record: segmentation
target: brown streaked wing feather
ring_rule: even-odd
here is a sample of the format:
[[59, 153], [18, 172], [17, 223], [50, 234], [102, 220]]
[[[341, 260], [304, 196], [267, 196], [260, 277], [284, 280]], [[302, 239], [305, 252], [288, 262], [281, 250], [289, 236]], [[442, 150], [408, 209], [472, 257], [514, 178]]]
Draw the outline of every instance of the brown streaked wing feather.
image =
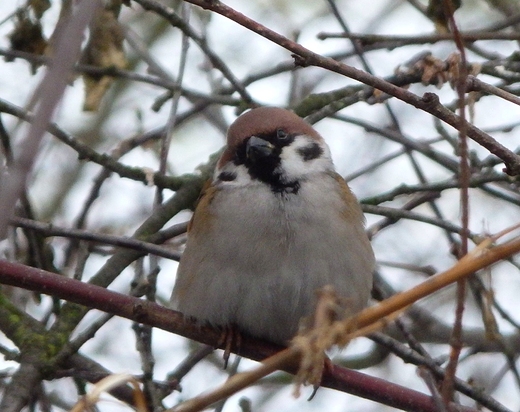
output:
[[352, 220], [356, 221], [365, 222], [365, 218], [362, 211], [356, 198], [345, 181], [342, 176], [337, 173], [333, 172], [331, 174], [332, 176], [340, 186], [340, 190], [341, 196], [345, 202], [346, 206], [343, 211], [343, 214], [346, 219], [352, 221]]
[[[187, 230], [188, 234], [193, 230], [197, 230], [197, 227], [193, 227], [196, 223], [200, 223], [204, 220], [207, 220], [209, 216], [207, 214], [209, 210], [209, 206], [213, 199], [217, 189], [212, 185], [212, 180], [207, 180], [202, 189], [198, 199], [196, 203], [195, 210], [188, 224]], [[198, 225], [199, 229], [205, 225]]]

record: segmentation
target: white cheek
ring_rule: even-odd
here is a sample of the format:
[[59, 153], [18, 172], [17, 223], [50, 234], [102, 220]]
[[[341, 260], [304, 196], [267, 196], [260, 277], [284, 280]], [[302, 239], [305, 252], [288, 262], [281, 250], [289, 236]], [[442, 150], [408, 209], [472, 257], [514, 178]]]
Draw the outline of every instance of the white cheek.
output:
[[[245, 166], [243, 165], [236, 166], [234, 163], [230, 162], [220, 169], [216, 169], [214, 175], [213, 180], [214, 184], [218, 187], [240, 187], [250, 185], [252, 180]], [[237, 177], [231, 181], [223, 181], [218, 178], [222, 172], [228, 172], [232, 173]]]
[[314, 159], [305, 160], [299, 152], [299, 149], [309, 146], [311, 144], [316, 142], [316, 140], [307, 136], [297, 136], [293, 143], [283, 148], [280, 155], [281, 163], [279, 170], [288, 182], [300, 179], [302, 176], [334, 170], [334, 167], [331, 158], [330, 150], [326, 143], [320, 141], [319, 143], [323, 152], [320, 156]]

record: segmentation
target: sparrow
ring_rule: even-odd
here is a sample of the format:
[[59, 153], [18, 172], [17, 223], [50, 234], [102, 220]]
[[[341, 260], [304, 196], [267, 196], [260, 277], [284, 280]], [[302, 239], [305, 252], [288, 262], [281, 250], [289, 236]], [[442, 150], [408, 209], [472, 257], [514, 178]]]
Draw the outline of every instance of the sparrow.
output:
[[241, 332], [279, 344], [286, 344], [299, 330], [301, 320], [312, 317], [316, 302], [316, 291], [327, 285], [331, 285], [344, 304], [344, 315], [352, 315], [366, 306], [371, 292], [374, 254], [364, 229], [364, 217], [359, 204], [342, 177], [335, 172], [328, 145], [313, 127], [291, 111], [279, 108], [264, 107], [253, 109], [237, 118], [228, 130], [226, 147], [217, 164], [213, 179], [202, 193], [189, 225], [187, 243], [179, 264], [172, 296], [172, 306], [186, 316], [216, 326], [237, 328]]

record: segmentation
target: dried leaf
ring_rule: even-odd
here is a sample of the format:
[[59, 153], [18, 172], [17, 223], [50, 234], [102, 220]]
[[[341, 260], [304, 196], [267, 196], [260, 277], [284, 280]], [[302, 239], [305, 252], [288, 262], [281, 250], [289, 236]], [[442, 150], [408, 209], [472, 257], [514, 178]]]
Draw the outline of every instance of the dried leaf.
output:
[[[14, 50], [40, 55], [42, 56], [47, 46], [47, 42], [43, 35], [40, 21], [32, 18], [26, 8], [20, 8], [16, 14], [15, 25], [14, 29], [8, 36], [10, 43], [10, 47]], [[33, 74], [39, 65], [35, 63], [32, 63]]]
[[134, 387], [134, 403], [135, 409], [139, 412], [145, 412], [148, 410], [146, 406], [146, 400], [137, 380], [132, 375], [120, 373], [122, 374], [112, 374], [102, 379], [93, 386], [92, 390], [79, 400], [69, 412], [76, 412], [91, 411], [99, 401], [102, 394], [116, 387], [129, 383]]
[[439, 88], [441, 88], [448, 79], [447, 72], [446, 74], [447, 65], [441, 60], [431, 55], [428, 55], [423, 59], [419, 61], [414, 64], [414, 69], [418, 70], [422, 73], [421, 77], [421, 81], [423, 85], [428, 85], [432, 84]]
[[31, 7], [34, 12], [37, 19], [40, 20], [43, 15], [50, 7], [51, 5], [50, 0], [29, 0], [28, 2], [28, 6]]
[[448, 74], [448, 79], [452, 88], [455, 88], [456, 83], [459, 81], [461, 74], [461, 66], [460, 68], [462, 62], [460, 54], [457, 52], [455, 52], [450, 54], [446, 60], [446, 62], [448, 65], [447, 76]]
[[[92, 65], [101, 68], [122, 68], [126, 67], [126, 60], [123, 48], [123, 43], [124, 37], [122, 29], [117, 20], [117, 10], [104, 9], [96, 18], [90, 28], [89, 40], [83, 54], [81, 61], [84, 64]], [[101, 100], [114, 80], [113, 76], [84, 74], [83, 78], [85, 85], [85, 100], [83, 109], [86, 111], [94, 111], [98, 110]]]
[[[445, 4], [445, 0], [429, 0], [428, 6], [426, 11], [426, 15], [434, 22], [437, 32], [442, 33], [450, 33], [449, 22], [449, 10], [446, 10]], [[456, 11], [461, 5], [461, 0], [450, 0], [452, 5], [452, 12]]]

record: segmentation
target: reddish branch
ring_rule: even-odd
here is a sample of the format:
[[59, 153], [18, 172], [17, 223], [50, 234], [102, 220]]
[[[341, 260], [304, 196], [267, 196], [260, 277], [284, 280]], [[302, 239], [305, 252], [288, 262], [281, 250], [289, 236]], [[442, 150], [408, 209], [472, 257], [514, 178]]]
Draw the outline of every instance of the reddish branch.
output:
[[[264, 26], [217, 0], [184, 0], [190, 3], [219, 14], [250, 30], [292, 52], [297, 65], [304, 66], [317, 66], [348, 77], [368, 85], [397, 98], [421, 110], [428, 112], [458, 130], [463, 123], [467, 129], [467, 135], [501, 159], [506, 165], [505, 172], [513, 176], [520, 174], [520, 156], [498, 142], [486, 133], [468, 122], [462, 122], [460, 117], [442, 105], [435, 93], [426, 93], [420, 97], [409, 91], [370, 74], [330, 58], [325, 57], [313, 52], [299, 44]], [[172, 9], [154, 0], [134, 0], [144, 8], [155, 12], [168, 20], [173, 13]]]
[[[151, 302], [107, 290], [103, 288], [16, 263], [0, 260], [0, 282], [6, 284], [40, 292], [116, 315], [165, 330], [218, 348], [221, 335], [220, 330], [184, 321], [181, 314]], [[323, 386], [349, 393], [403, 410], [418, 412], [436, 412], [435, 400], [425, 394], [355, 371], [334, 365], [326, 370], [322, 382]], [[244, 336], [239, 349], [240, 355], [255, 360], [260, 361], [280, 350], [278, 346]], [[476, 410], [452, 404], [454, 410], [468, 412]], [[296, 365], [286, 367], [286, 371], [292, 373], [296, 372]], [[234, 346], [233, 351], [238, 351]]]
[[[462, 226], [459, 259], [468, 254], [469, 222], [469, 185], [471, 173], [468, 156], [467, 129], [466, 114], [466, 86], [468, 74], [466, 57], [464, 44], [454, 18], [455, 8], [451, 0], [443, 0], [444, 13], [448, 19], [460, 56], [460, 60], [458, 78], [455, 79], [455, 87], [458, 98], [458, 107], [460, 119], [459, 138], [460, 170], [459, 180], [460, 188], [461, 226]], [[462, 320], [465, 306], [466, 286], [466, 279], [457, 281], [457, 300], [454, 324], [450, 341], [451, 348], [449, 360], [446, 369], [446, 374], [441, 389], [443, 401], [447, 405], [453, 396], [453, 387], [457, 368], [462, 347]]]

